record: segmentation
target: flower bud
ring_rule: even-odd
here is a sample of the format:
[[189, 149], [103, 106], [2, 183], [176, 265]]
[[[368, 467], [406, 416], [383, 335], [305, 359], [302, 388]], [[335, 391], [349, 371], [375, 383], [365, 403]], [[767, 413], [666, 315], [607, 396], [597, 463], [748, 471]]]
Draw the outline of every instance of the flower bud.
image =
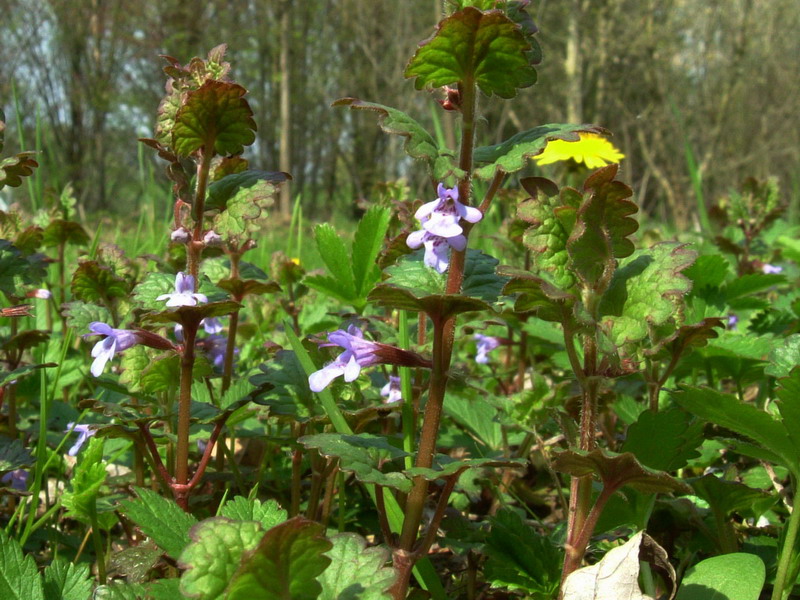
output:
[[218, 246], [222, 245], [223, 240], [219, 234], [212, 230], [209, 230], [204, 234], [203, 241], [206, 246]]
[[184, 227], [180, 227], [177, 229], [172, 231], [171, 236], [171, 241], [173, 242], [185, 244], [189, 242], [191, 238], [190, 234]]

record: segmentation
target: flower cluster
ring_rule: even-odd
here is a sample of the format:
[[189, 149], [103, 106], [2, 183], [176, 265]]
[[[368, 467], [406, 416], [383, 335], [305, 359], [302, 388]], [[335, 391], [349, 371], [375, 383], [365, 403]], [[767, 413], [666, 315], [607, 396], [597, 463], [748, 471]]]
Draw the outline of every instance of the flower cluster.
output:
[[460, 202], [458, 188], [447, 188], [441, 183], [437, 187], [438, 195], [437, 199], [422, 206], [416, 211], [415, 216], [420, 222], [422, 229], [411, 233], [407, 239], [408, 246], [413, 249], [425, 246], [424, 262], [428, 266], [435, 269], [440, 273], [444, 273], [449, 265], [449, 248], [462, 252], [466, 246], [466, 241], [460, 221], [462, 219], [470, 223], [476, 223], [481, 220], [483, 214], [476, 208], [467, 206]]

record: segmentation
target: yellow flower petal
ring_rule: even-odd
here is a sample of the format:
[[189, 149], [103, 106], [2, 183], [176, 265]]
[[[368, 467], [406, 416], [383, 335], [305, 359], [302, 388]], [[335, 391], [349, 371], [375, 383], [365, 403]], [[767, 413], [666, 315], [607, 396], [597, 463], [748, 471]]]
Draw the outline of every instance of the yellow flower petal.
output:
[[551, 164], [560, 161], [573, 160], [578, 163], [584, 163], [589, 169], [594, 169], [617, 163], [626, 156], [604, 137], [591, 133], [579, 133], [580, 141], [570, 142], [558, 139], [549, 142], [542, 153], [534, 157], [537, 164], [542, 165]]

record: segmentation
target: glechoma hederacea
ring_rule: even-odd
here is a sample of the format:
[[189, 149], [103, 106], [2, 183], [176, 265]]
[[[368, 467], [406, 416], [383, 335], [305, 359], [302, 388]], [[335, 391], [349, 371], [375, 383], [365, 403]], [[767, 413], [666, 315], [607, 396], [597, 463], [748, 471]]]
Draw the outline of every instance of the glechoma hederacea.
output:
[[[800, 467], [798, 292], [787, 281], [796, 275], [794, 243], [783, 257], [770, 245], [789, 229], [775, 182], [750, 180], [717, 207], [716, 246], [698, 236], [648, 244], [639, 236], [633, 190], [620, 180], [623, 156], [600, 125], [553, 123], [535, 126], [492, 146], [479, 141], [495, 138], [489, 106], [534, 91], [542, 55], [527, 0], [452, 0], [432, 36], [419, 44], [403, 73], [436, 109], [435, 119], [456, 117], [459, 144], [450, 149], [419, 120], [392, 107], [356, 98], [337, 99], [332, 106], [373, 114], [384, 132], [400, 136], [413, 165], [430, 184], [418, 201], [403, 182], [389, 183], [369, 200], [350, 243], [326, 222], [314, 228], [317, 255], [254, 252], [275, 222], [275, 195], [292, 177], [242, 157], [257, 135], [246, 89], [234, 80], [224, 44], [185, 64], [166, 56], [166, 93], [158, 108], [154, 137], [139, 140], [164, 163], [172, 188], [172, 224], [161, 233], [168, 252], [137, 259], [89, 234], [76, 219], [71, 189], [32, 225], [21, 211], [0, 213], [4, 318], [0, 487], [5, 495], [0, 550], [0, 596], [11, 598], [408, 598], [498, 598], [690, 597], [698, 585], [721, 597], [758, 598], [769, 573], [773, 600], [784, 599], [798, 576], [797, 537], [800, 511], [790, 510]], [[0, 186], [18, 186], [39, 167], [32, 152], [22, 152], [0, 161]], [[287, 225], [299, 240], [301, 218]]]

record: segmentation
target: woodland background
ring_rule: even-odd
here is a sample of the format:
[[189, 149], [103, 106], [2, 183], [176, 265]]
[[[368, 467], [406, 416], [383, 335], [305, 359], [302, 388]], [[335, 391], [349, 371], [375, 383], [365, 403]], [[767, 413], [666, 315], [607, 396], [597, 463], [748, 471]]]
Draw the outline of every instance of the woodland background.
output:
[[[320, 219], [371, 195], [376, 184], [405, 176], [415, 192], [425, 195], [429, 182], [401, 151], [401, 139], [381, 133], [372, 116], [329, 107], [337, 97], [352, 96], [397, 107], [440, 132], [455, 147], [453, 120], [401, 75], [409, 58], [447, 8], [440, 0], [253, 0], [227, 1], [136, 0], [0, 0], [0, 102], [8, 120], [7, 153], [19, 148], [40, 150], [39, 192], [46, 201], [71, 181], [85, 213], [130, 214], [131, 205], [169, 206], [169, 188], [152, 153], [140, 147], [135, 138], [152, 135], [156, 108], [163, 93], [162, 53], [186, 61], [226, 42], [235, 78], [245, 86], [259, 126], [258, 140], [246, 153], [254, 168], [292, 172], [291, 196], [300, 195], [306, 212]], [[497, 143], [518, 131], [546, 122], [590, 122], [612, 130], [614, 142], [626, 155], [622, 177], [633, 186], [639, 202], [651, 216], [680, 228], [693, 225], [698, 194], [712, 203], [748, 177], [777, 176], [796, 220], [800, 191], [800, 5], [794, 0], [533, 0], [529, 10], [538, 26], [545, 59], [539, 68], [539, 83], [510, 102], [485, 104], [479, 144]], [[3, 201], [27, 201], [29, 189], [4, 190]], [[280, 212], [291, 210], [284, 197]]]

